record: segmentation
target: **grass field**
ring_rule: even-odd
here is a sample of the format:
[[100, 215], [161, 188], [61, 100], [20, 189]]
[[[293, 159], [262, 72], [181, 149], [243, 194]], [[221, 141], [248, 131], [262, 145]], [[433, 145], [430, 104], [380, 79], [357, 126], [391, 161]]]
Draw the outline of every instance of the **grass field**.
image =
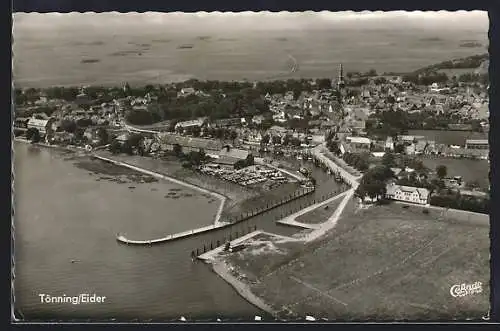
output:
[[[289, 319], [302, 318], [307, 314], [330, 319], [349, 320], [456, 319], [481, 318], [489, 309], [489, 224], [477, 225], [438, 218], [438, 213], [423, 214], [420, 208], [403, 209], [401, 205], [393, 204], [358, 210], [354, 202], [350, 202], [336, 228], [323, 240], [306, 247], [300, 243], [274, 244], [274, 248], [266, 254], [255, 254], [245, 250], [228, 258], [230, 263], [252, 280], [250, 284], [252, 291], [280, 313], [280, 317]], [[453, 298], [448, 291], [453, 284], [483, 282], [483, 293], [460, 298]]]
[[334, 213], [336, 209], [341, 202], [344, 196], [342, 196], [323, 206], [321, 206], [311, 211], [299, 216], [295, 220], [298, 222], [309, 224], [317, 224], [326, 222], [330, 216]]

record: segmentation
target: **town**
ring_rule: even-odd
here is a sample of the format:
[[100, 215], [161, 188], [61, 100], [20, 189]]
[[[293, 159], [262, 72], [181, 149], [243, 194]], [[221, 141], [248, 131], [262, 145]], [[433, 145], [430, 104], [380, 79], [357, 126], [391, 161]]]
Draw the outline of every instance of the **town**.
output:
[[[479, 70], [487, 60], [487, 54], [445, 62], [407, 74], [367, 72], [345, 72], [341, 63], [338, 69], [338, 76], [333, 79], [292, 79], [280, 81], [244, 82], [199, 81], [194, 80], [157, 86], [133, 87], [126, 83], [121, 87], [55, 87], [44, 89], [16, 89], [14, 132], [16, 139], [24, 139], [34, 143], [85, 149], [89, 152], [103, 148], [113, 154], [127, 154], [160, 159], [168, 155], [176, 155], [183, 167], [244, 186], [262, 183], [269, 179], [279, 184], [288, 182], [287, 176], [272, 167], [274, 158], [293, 158], [318, 164], [311, 154], [312, 149], [323, 146], [327, 157], [350, 174], [362, 176], [355, 195], [365, 204], [393, 200], [410, 203], [488, 213], [489, 188], [475, 180], [466, 180], [447, 166], [447, 160], [488, 160], [489, 146], [486, 136], [488, 129], [488, 74]], [[446, 144], [424, 135], [411, 134], [412, 129], [442, 132], [463, 132], [483, 135], [481, 139], [464, 138], [458, 143]], [[452, 67], [463, 69], [466, 62], [470, 72], [449, 76], [440, 70]], [[304, 175], [301, 184], [312, 186], [315, 182], [307, 168], [297, 169]], [[434, 167], [427, 166], [425, 160], [433, 160]]]

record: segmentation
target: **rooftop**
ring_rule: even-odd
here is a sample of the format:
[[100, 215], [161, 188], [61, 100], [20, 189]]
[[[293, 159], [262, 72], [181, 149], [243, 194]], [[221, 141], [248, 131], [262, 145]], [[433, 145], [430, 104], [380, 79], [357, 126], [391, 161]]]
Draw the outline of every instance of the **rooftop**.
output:
[[489, 143], [488, 139], [467, 139], [466, 142], [466, 144], [489, 144]]
[[371, 142], [372, 141], [368, 138], [364, 137], [348, 137], [346, 138], [349, 142], [353, 143], [364, 144], [370, 144]]

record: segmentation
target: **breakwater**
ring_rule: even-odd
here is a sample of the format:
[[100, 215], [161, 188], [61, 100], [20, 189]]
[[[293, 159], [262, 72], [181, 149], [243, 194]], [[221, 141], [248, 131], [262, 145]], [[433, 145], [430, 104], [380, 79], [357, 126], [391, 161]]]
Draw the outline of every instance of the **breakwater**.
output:
[[[221, 222], [211, 225], [174, 234], [170, 234], [160, 238], [148, 240], [134, 240], [126, 238], [126, 236], [122, 234], [118, 234], [116, 238], [117, 241], [124, 244], [135, 245], [150, 245], [164, 243], [180, 239], [194, 236], [203, 233], [219, 230], [233, 226], [237, 227], [238, 223], [251, 219], [253, 217], [302, 197], [310, 194], [314, 192], [316, 188], [306, 188], [295, 192], [289, 196], [260, 208], [258, 208], [242, 214], [238, 217], [232, 219], [228, 222]], [[245, 233], [256, 230], [256, 226], [249, 226], [235, 230], [231, 230], [227, 238], [237, 238]], [[205, 245], [203, 249], [203, 253], [221, 245], [228, 239], [223, 237], [220, 241], [213, 241]], [[202, 252], [200, 248], [197, 251], [196, 257]]]
[[206, 193], [213, 195], [221, 200], [221, 204], [218, 210], [213, 224], [211, 225], [177, 233], [154, 239], [142, 240], [136, 240], [128, 238], [123, 234], [117, 234], [116, 240], [121, 243], [131, 245], [150, 245], [163, 243], [193, 236], [204, 233], [221, 229], [249, 219], [253, 217], [307, 195], [311, 194], [316, 191], [314, 187], [304, 188], [298, 190], [291, 194], [280, 199], [267, 204], [261, 208], [257, 208], [241, 214], [237, 217], [231, 218], [226, 221], [221, 221], [222, 213], [225, 203], [226, 197], [220, 194], [179, 180], [168, 176], [132, 165], [125, 162], [115, 160], [94, 154], [92, 156], [99, 160], [128, 168], [158, 178], [166, 180]]

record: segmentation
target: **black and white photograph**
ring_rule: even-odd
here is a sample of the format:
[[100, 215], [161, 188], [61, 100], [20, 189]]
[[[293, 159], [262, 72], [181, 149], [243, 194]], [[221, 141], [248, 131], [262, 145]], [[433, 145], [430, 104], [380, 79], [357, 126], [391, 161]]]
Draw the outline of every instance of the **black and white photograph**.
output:
[[12, 260], [12, 320], [19, 322], [76, 322], [80, 321], [185, 323], [196, 322], [285, 322], [489, 320], [490, 304], [490, 192], [488, 12], [484, 11], [355, 11], [249, 12], [12, 13], [12, 171], [13, 175]]

